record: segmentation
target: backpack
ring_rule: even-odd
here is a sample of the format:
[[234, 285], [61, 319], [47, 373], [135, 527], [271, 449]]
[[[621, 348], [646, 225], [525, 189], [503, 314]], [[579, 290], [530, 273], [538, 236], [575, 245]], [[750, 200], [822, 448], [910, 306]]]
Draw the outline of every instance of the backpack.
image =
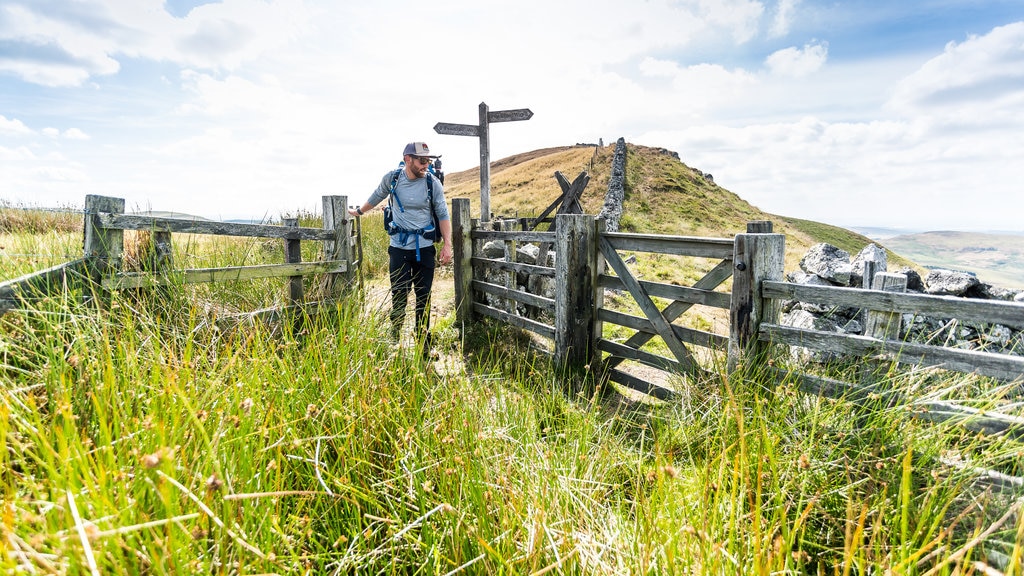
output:
[[419, 240], [420, 236], [434, 243], [439, 242], [442, 238], [439, 228], [439, 221], [433, 203], [433, 181], [435, 177], [428, 171], [425, 176], [427, 187], [427, 198], [431, 213], [432, 223], [428, 227], [417, 229], [408, 229], [400, 227], [394, 223], [393, 216], [394, 204], [397, 203], [398, 210], [404, 213], [404, 208], [399, 198], [394, 194], [400, 174], [404, 168], [404, 161], [392, 174], [388, 200], [388, 205], [384, 207], [384, 227], [388, 235], [399, 235], [400, 241], [404, 243], [410, 235], [416, 235], [416, 260], [420, 260]]

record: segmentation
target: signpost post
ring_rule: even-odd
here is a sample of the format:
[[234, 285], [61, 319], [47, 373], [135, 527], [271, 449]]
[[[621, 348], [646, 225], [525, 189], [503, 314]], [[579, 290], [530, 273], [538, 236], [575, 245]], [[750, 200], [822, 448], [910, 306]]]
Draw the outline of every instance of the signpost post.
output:
[[445, 123], [439, 122], [433, 127], [436, 133], [446, 135], [473, 136], [479, 137], [480, 147], [480, 171], [481, 221], [490, 221], [490, 178], [489, 123], [496, 122], [523, 121], [528, 120], [533, 116], [533, 112], [526, 108], [490, 112], [486, 103], [481, 102], [479, 106], [479, 125]]

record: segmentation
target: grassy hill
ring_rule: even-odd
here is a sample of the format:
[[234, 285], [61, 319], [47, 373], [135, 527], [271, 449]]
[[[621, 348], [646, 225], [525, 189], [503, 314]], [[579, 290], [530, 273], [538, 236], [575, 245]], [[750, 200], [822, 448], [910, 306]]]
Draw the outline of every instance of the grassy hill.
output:
[[[777, 233], [786, 234], [786, 271], [796, 270], [800, 259], [813, 244], [828, 242], [854, 255], [873, 241], [865, 236], [840, 227], [767, 213], [748, 203], [736, 194], [717, 185], [664, 149], [628, 144], [623, 217], [620, 224], [622, 231], [710, 237], [729, 237], [745, 231], [747, 222], [755, 220], [771, 220]], [[548, 148], [515, 155], [493, 163], [491, 169], [491, 206], [496, 215], [525, 216], [537, 214], [558, 197], [561, 192], [553, 173], [558, 170], [571, 181], [583, 170], [588, 170], [591, 180], [581, 199], [585, 212], [595, 214], [600, 211], [609, 182], [614, 145], [604, 147], [576, 146]], [[470, 198], [473, 213], [479, 212], [479, 169], [449, 174], [446, 180], [446, 197]], [[890, 266], [914, 265], [912, 261], [888, 250]]]

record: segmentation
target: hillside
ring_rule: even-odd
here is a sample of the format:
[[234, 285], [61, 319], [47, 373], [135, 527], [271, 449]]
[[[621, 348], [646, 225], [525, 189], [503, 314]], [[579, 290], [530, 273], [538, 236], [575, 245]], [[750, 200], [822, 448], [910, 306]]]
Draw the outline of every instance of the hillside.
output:
[[[775, 231], [786, 235], [786, 270], [796, 270], [800, 259], [811, 245], [826, 241], [854, 255], [873, 241], [865, 236], [839, 227], [766, 213], [745, 201], [738, 195], [717, 185], [664, 149], [628, 144], [624, 214], [620, 223], [622, 231], [710, 237], [731, 237], [746, 230], [746, 222], [757, 220], [771, 220]], [[549, 148], [519, 154], [491, 163], [491, 206], [496, 215], [525, 216], [537, 214], [558, 197], [561, 192], [553, 173], [559, 170], [570, 182], [584, 169], [592, 176], [581, 202], [587, 213], [599, 213], [607, 190], [615, 144], [599, 148], [592, 146], [573, 146]], [[479, 169], [448, 174], [446, 181], [446, 197], [469, 197], [474, 213], [479, 211]], [[909, 260], [889, 251], [890, 266], [914, 265]]]

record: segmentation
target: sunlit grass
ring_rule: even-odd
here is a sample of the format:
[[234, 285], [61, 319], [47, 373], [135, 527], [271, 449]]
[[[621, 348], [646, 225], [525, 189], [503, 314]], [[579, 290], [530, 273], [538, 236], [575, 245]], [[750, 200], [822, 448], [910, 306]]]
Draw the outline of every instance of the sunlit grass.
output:
[[[712, 363], [708, 375], [682, 384], [682, 399], [669, 404], [634, 404], [607, 390], [591, 394], [537, 351], [522, 333], [482, 322], [459, 335], [448, 316], [436, 324], [440, 360], [426, 362], [414, 344], [389, 340], [385, 313], [353, 293], [342, 303], [264, 322], [244, 313], [286, 302], [281, 280], [119, 292], [85, 305], [79, 293], [56, 294], [0, 317], [0, 505], [0, 565], [7, 573], [108, 574], [533, 574], [968, 574], [980, 561], [1019, 576], [1024, 539], [1019, 489], [1006, 495], [977, 482], [980, 469], [1020, 477], [1020, 444], [1004, 437], [977, 435], [956, 424], [934, 425], [908, 418], [907, 404], [926, 398], [969, 400], [981, 409], [1014, 404], [1013, 390], [974, 377], [936, 372], [899, 372], [880, 365], [874, 378], [905, 397], [898, 405], [874, 396], [857, 404], [809, 396], [757, 366], [743, 366], [731, 375]], [[282, 241], [216, 239], [174, 235], [174, 259], [177, 267], [243, 265], [282, 261]], [[376, 213], [364, 217], [364, 274], [382, 283], [387, 241]], [[73, 235], [38, 240], [25, 233], [14, 241], [73, 251]], [[655, 261], [645, 273], [662, 281], [673, 263]], [[825, 373], [854, 379], [859, 366], [834, 365]], [[302, 258], [318, 259], [316, 243], [307, 243]], [[5, 279], [29, 271], [4, 264]]]

